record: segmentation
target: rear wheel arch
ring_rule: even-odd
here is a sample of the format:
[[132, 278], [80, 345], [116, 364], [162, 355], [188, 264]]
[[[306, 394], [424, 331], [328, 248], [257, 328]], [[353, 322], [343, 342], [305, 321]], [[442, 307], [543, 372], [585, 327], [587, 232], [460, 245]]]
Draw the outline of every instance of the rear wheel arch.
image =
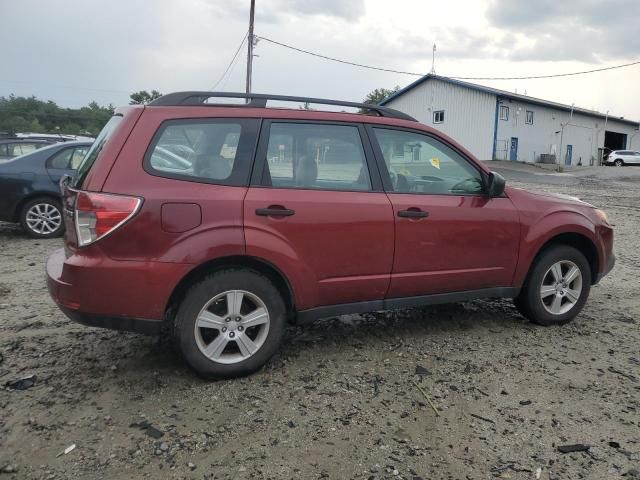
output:
[[547, 240], [538, 250], [529, 266], [526, 278], [528, 278], [538, 259], [542, 254], [550, 248], [556, 245], [567, 245], [575, 248], [581, 252], [586, 258], [589, 264], [591, 272], [591, 283], [595, 284], [598, 274], [599, 258], [596, 246], [590, 238], [582, 234], [574, 232], [566, 232], [554, 236]]
[[55, 195], [50, 192], [33, 192], [22, 198], [16, 205], [13, 214], [13, 222], [18, 224], [23, 209], [26, 204], [32, 200], [39, 198], [47, 199], [55, 201], [60, 204], [62, 201], [60, 197]]
[[281, 294], [287, 310], [288, 316], [292, 317], [295, 310], [295, 298], [293, 289], [287, 277], [276, 267], [266, 260], [255, 257], [238, 255], [218, 258], [206, 262], [199, 265], [193, 269], [183, 277], [173, 290], [165, 310], [166, 319], [172, 321], [174, 314], [190, 286], [207, 276], [217, 271], [233, 269], [247, 269], [255, 271], [265, 276], [271, 281]]

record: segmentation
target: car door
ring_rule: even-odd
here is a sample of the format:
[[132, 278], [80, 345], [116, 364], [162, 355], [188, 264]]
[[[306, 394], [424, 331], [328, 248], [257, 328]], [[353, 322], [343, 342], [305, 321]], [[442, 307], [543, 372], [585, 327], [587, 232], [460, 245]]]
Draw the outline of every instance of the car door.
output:
[[432, 135], [416, 131], [383, 127], [368, 127], [384, 185], [393, 206], [396, 238], [393, 268], [388, 297], [394, 298], [473, 290], [510, 285], [517, 261], [520, 229], [518, 213], [508, 197], [491, 198], [484, 194], [484, 181], [480, 170], [455, 149]]
[[631, 151], [629, 156], [628, 157], [628, 163], [636, 164], [640, 164], [640, 152], [635, 151]]
[[369, 145], [363, 127], [356, 124], [294, 121], [264, 120], [252, 181], [244, 202], [244, 227], [247, 254], [266, 260], [281, 269], [292, 285], [298, 311], [320, 306], [382, 300], [388, 288], [393, 259], [394, 229], [391, 205], [382, 188]]

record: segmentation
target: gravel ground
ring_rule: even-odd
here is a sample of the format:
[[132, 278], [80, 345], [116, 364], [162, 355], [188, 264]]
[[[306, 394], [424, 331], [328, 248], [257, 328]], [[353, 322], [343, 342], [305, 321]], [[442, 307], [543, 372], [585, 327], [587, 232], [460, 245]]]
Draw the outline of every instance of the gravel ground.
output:
[[[512, 184], [576, 195], [606, 209], [616, 229], [617, 267], [593, 291], [583, 313], [571, 324], [558, 328], [540, 328], [524, 320], [506, 299], [343, 317], [290, 328], [283, 349], [262, 371], [250, 377], [231, 381], [205, 382], [195, 377], [168, 345], [154, 338], [83, 327], [69, 322], [52, 303], [46, 291], [43, 269], [46, 256], [62, 242], [29, 240], [14, 226], [0, 224], [0, 459], [1, 478], [49, 479], [160, 478], [211, 479], [389, 478], [460, 479], [512, 478], [517, 479], [640, 478], [640, 349], [638, 288], [640, 283], [640, 183], [637, 178], [600, 179], [583, 175], [577, 182], [551, 186]], [[7, 382], [35, 374], [35, 385], [22, 391], [5, 388]], [[588, 452], [561, 453], [557, 447], [569, 444], [589, 444]]]

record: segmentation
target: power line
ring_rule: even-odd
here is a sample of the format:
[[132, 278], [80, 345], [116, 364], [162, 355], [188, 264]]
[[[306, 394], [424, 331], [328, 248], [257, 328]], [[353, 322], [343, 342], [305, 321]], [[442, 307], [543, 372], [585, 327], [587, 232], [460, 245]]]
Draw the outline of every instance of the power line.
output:
[[[302, 53], [328, 60], [357, 67], [386, 72], [425, 77], [424, 73], [411, 72], [357, 63], [324, 55], [296, 47], [261, 36], [254, 35], [254, 37], [279, 46]], [[462, 80], [515, 80], [538, 79], [562, 77], [580, 75], [622, 68], [640, 64], [640, 61], [635, 61], [630, 63], [595, 69], [576, 72], [565, 73], [544, 75], [535, 75], [512, 77], [461, 77], [451, 76], [446, 78]]]
[[241, 42], [232, 58], [227, 67], [221, 76], [215, 84], [210, 90], [215, 91], [216, 88], [220, 83], [229, 71], [231, 67], [235, 61], [247, 38], [248, 32], [247, 30], [243, 36]]

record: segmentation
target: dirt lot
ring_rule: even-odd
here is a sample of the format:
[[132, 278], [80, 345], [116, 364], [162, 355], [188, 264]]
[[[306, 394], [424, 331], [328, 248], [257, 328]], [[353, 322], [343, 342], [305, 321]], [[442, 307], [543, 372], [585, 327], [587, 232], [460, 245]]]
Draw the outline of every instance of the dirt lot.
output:
[[[0, 225], [0, 469], [18, 472], [0, 474], [0, 478], [59, 479], [191, 478], [196, 479], [366, 478], [483, 479], [496, 477], [517, 479], [640, 478], [640, 241], [640, 177], [601, 180], [584, 175], [553, 186], [532, 185], [528, 187], [572, 194], [605, 208], [616, 227], [617, 267], [593, 291], [584, 312], [572, 323], [562, 328], [541, 328], [526, 322], [506, 299], [331, 319], [289, 329], [284, 349], [258, 374], [239, 380], [207, 383], [194, 376], [170, 347], [154, 338], [83, 327], [69, 322], [49, 300], [44, 281], [44, 260], [62, 241], [30, 241], [13, 226]], [[35, 373], [35, 386], [25, 390], [4, 389], [6, 382]], [[587, 452], [559, 453], [557, 446], [582, 443], [592, 446]], [[436, 416], [424, 394], [428, 395], [441, 415]], [[75, 450], [61, 454], [74, 443]]]

